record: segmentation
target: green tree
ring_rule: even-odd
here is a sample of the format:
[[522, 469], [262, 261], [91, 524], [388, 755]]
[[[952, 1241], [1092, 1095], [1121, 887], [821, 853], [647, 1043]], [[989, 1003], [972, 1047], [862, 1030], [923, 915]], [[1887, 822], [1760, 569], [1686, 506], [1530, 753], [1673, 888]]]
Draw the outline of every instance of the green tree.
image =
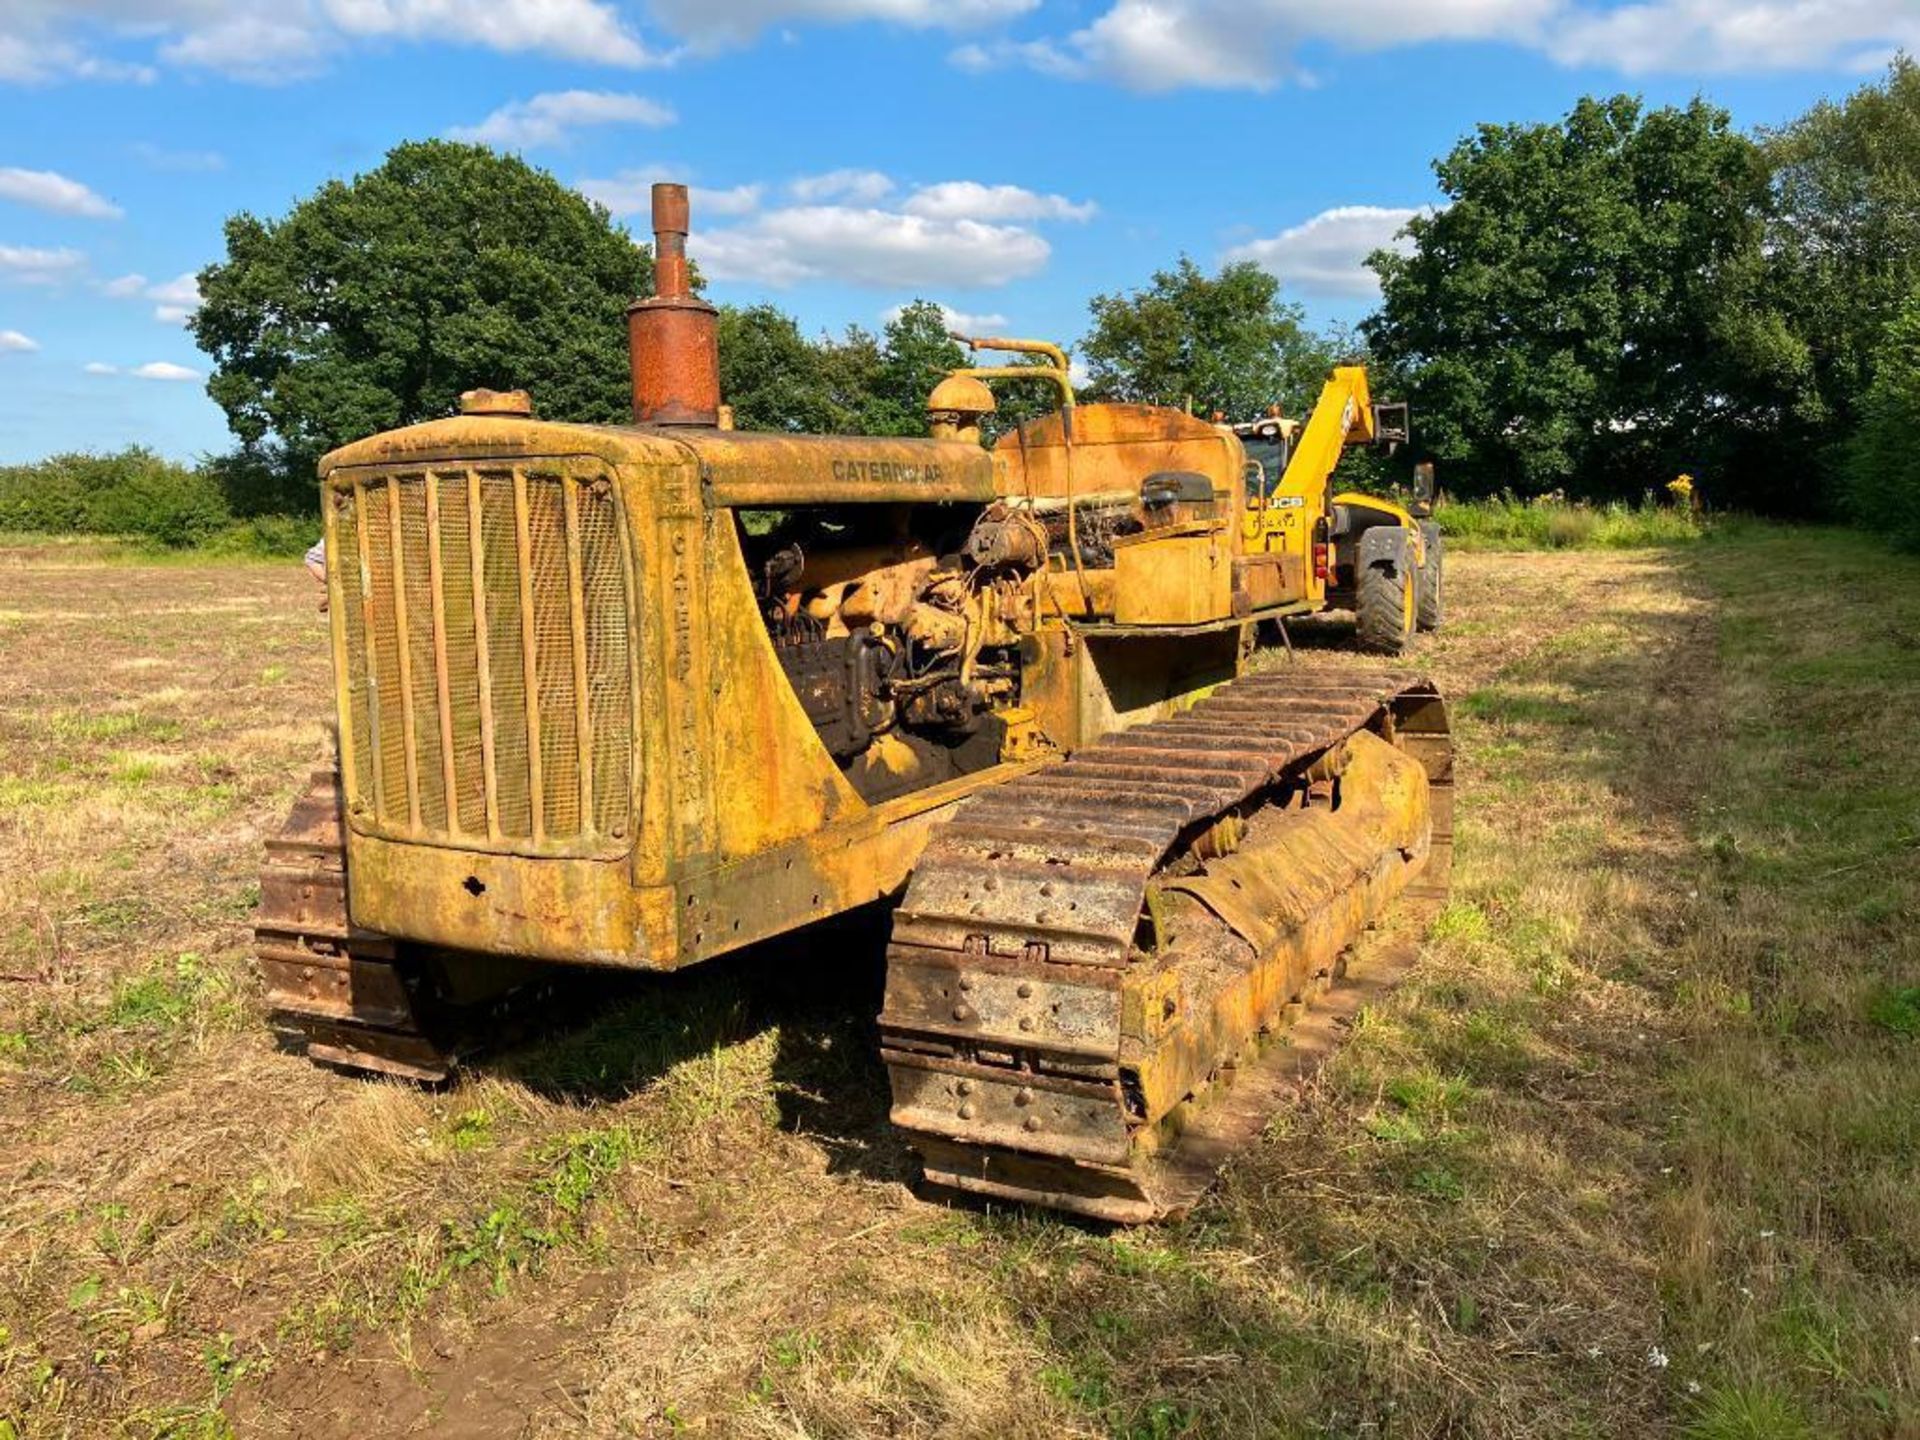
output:
[[450, 412], [461, 390], [479, 386], [528, 388], [544, 416], [586, 422], [620, 420], [630, 408], [623, 307], [650, 287], [651, 259], [600, 207], [525, 162], [474, 146], [434, 141], [399, 145], [376, 169], [347, 182], [330, 182], [278, 221], [237, 214], [226, 225], [227, 257], [199, 274], [202, 303], [191, 324], [198, 343], [215, 361], [208, 388], [246, 447], [278, 438], [295, 468], [308, 468], [319, 453], [356, 437]]
[[1851, 431], [1874, 379], [1887, 328], [1920, 284], [1920, 65], [1901, 55], [1878, 82], [1866, 84], [1841, 103], [1821, 102], [1793, 123], [1765, 136], [1764, 145], [1774, 168], [1775, 211], [1769, 233], [1769, 249], [1796, 332], [1806, 338], [1820, 403], [1809, 418], [1842, 439]]
[[1690, 470], [1720, 499], [1779, 499], [1792, 474], [1777, 439], [1807, 397], [1808, 356], [1784, 318], [1762, 245], [1769, 177], [1758, 146], [1732, 130], [1725, 112], [1702, 101], [1646, 112], [1634, 97], [1585, 98], [1558, 124], [1484, 125], [1434, 166], [1447, 204], [1409, 223], [1412, 253], [1377, 252], [1370, 261], [1382, 278], [1383, 304], [1362, 328], [1385, 367], [1407, 378], [1422, 445], [1444, 461], [1453, 487], [1538, 493], [1562, 486], [1590, 494], [1635, 494]]
[[1255, 416], [1277, 401], [1297, 412], [1324, 379], [1324, 354], [1303, 326], [1301, 309], [1279, 299], [1279, 280], [1250, 262], [1236, 262], [1210, 277], [1184, 255], [1173, 270], [1156, 272], [1147, 286], [1131, 293], [1096, 296], [1090, 303], [1093, 328], [1080, 347], [1089, 369], [1091, 397], [1180, 407], [1191, 401], [1199, 414], [1218, 409], [1237, 419]]
[[932, 302], [915, 299], [885, 324], [872, 408], [869, 415], [869, 433], [902, 436], [925, 435], [927, 427], [926, 401], [934, 386], [952, 370], [970, 363], [965, 349], [950, 337], [942, 309]]
[[1875, 376], [1860, 405], [1860, 422], [1846, 445], [1845, 498], [1848, 516], [1861, 526], [1886, 535], [1905, 548], [1920, 550], [1920, 407], [1920, 292], [1915, 292], [1885, 327], [1869, 361]]
[[727, 403], [733, 407], [736, 427], [747, 430], [817, 433], [835, 430], [836, 406], [824, 380], [822, 347], [804, 337], [793, 318], [768, 303], [745, 308], [721, 306], [718, 327], [721, 391]]
[[792, 318], [771, 305], [722, 309], [719, 328], [722, 391], [742, 429], [916, 437], [926, 433], [925, 401], [931, 389], [951, 369], [967, 363], [964, 350], [947, 336], [939, 306], [917, 300], [888, 322], [881, 337], [853, 325], [839, 338], [806, 339]]
[[134, 446], [109, 454], [73, 453], [56, 455], [34, 464], [0, 469], [0, 529], [141, 536], [171, 546], [185, 546], [207, 539], [228, 524], [232, 517], [218, 482], [207, 472], [173, 463], [144, 447]]

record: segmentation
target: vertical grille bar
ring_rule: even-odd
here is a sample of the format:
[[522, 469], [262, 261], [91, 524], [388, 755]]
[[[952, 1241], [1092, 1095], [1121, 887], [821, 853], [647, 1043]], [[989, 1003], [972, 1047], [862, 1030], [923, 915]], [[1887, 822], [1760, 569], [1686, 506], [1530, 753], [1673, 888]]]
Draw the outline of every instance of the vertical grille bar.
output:
[[584, 573], [577, 486], [563, 479], [561, 486], [565, 527], [572, 659], [574, 676], [575, 720], [582, 830], [590, 829], [594, 822], [593, 742]]
[[469, 546], [475, 631], [483, 778], [485, 794], [486, 829], [489, 840], [498, 841], [501, 835], [495, 753], [492, 676], [487, 614], [486, 577], [482, 514], [481, 475], [477, 469], [468, 471], [467, 499], [469, 524]]
[[391, 541], [391, 570], [392, 602], [397, 638], [398, 678], [401, 702], [402, 741], [409, 830], [418, 835], [422, 825], [420, 787], [415, 730], [416, 724], [411, 661], [411, 637], [405, 578], [405, 549], [401, 513], [401, 484], [396, 476], [387, 483], [388, 513]]
[[454, 753], [453, 726], [441, 540], [438, 475], [430, 468], [425, 474], [427, 556], [431, 598], [431, 621], [442, 769], [449, 832], [460, 834], [464, 827], [459, 810], [457, 777]]
[[[617, 492], [607, 478], [573, 460], [397, 466], [340, 480], [326, 520], [338, 565], [338, 668], [346, 699], [344, 758], [355, 825], [396, 839], [463, 842], [481, 848], [591, 851], [629, 834], [633, 723], [628, 561], [622, 546]], [[359, 594], [348, 593], [357, 561]]]
[[354, 503], [360, 599], [363, 621], [363, 632], [367, 639], [368, 651], [365, 668], [369, 732], [368, 770], [372, 783], [374, 814], [385, 815], [380, 688], [380, 680], [372, 638], [379, 633], [373, 595], [372, 566], [369, 548], [366, 486], [358, 481], [354, 485]]
[[528, 742], [528, 771], [532, 837], [537, 843], [545, 839], [545, 816], [539, 674], [536, 653], [536, 633], [533, 582], [533, 559], [529, 515], [528, 480], [525, 471], [516, 465], [512, 473], [518, 586], [520, 597], [522, 668]]

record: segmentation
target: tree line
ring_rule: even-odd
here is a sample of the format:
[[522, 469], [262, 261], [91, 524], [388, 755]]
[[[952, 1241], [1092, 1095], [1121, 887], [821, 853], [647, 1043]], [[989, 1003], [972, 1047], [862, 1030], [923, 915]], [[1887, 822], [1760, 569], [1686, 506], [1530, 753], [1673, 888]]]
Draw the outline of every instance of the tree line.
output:
[[[1413, 402], [1416, 444], [1399, 461], [1434, 458], [1452, 494], [1636, 498], [1687, 472], [1713, 504], [1797, 517], [1844, 517], [1920, 546], [1920, 463], [1910, 439], [1920, 415], [1920, 67], [1900, 56], [1881, 77], [1778, 128], [1747, 135], [1710, 101], [1650, 109], [1633, 96], [1587, 97], [1556, 123], [1482, 125], [1434, 163], [1443, 202], [1411, 220], [1400, 243], [1371, 257], [1382, 298], [1357, 330], [1316, 334], [1275, 277], [1247, 262], [1208, 272], [1184, 255], [1136, 289], [1094, 296], [1077, 345], [1086, 397], [1179, 405], [1246, 418], [1275, 403], [1300, 414], [1332, 362], [1363, 358], [1375, 368], [1375, 391]], [[234, 453], [199, 467], [209, 486], [181, 486], [179, 534], [228, 517], [311, 513], [314, 461], [329, 448], [368, 433], [447, 413], [465, 388], [525, 386], [548, 418], [617, 423], [628, 411], [623, 308], [651, 285], [651, 256], [602, 208], [526, 162], [476, 146], [435, 141], [401, 144], [367, 175], [329, 183], [277, 220], [237, 214], [225, 226], [226, 256], [202, 272], [193, 335], [214, 362], [208, 388], [240, 443]], [[742, 428], [873, 434], [920, 434], [924, 396], [944, 371], [967, 362], [935, 305], [919, 300], [874, 330], [811, 335], [772, 304], [721, 311], [722, 387]], [[30, 517], [87, 528], [126, 518], [112, 503], [83, 503], [87, 456], [0, 472], [0, 526]], [[1003, 426], [1044, 408], [1044, 390], [1004, 389]], [[150, 475], [152, 457], [136, 455], [119, 469]]]

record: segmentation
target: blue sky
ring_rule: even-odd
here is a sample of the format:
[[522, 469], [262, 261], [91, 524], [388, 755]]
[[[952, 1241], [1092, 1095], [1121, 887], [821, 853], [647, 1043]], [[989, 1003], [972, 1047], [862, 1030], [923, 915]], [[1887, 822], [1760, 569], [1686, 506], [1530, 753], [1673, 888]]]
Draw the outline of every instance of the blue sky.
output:
[[206, 362], [183, 327], [197, 269], [222, 255], [221, 222], [239, 209], [277, 217], [324, 180], [368, 170], [399, 140], [461, 134], [515, 149], [645, 226], [646, 182], [673, 177], [694, 184], [694, 252], [720, 301], [774, 300], [812, 329], [878, 325], [891, 306], [924, 295], [989, 328], [1074, 340], [1093, 293], [1133, 287], [1184, 251], [1206, 266], [1243, 254], [1270, 267], [1317, 322], [1358, 319], [1373, 298], [1358, 259], [1436, 195], [1429, 162], [1480, 121], [1553, 119], [1583, 93], [1632, 89], [1656, 104], [1706, 93], [1748, 127], [1783, 122], [1822, 96], [1839, 96], [1920, 37], [1920, 0], [1349, 0], [651, 0], [0, 0], [0, 463], [141, 441], [182, 459], [229, 444], [222, 416], [203, 391]]

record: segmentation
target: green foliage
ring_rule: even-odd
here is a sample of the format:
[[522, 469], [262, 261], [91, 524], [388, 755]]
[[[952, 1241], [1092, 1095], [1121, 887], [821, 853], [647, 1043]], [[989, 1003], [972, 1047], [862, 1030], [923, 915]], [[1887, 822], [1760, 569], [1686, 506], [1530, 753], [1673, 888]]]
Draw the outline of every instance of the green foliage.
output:
[[1790, 1395], [1769, 1385], [1717, 1387], [1708, 1392], [1683, 1433], [1687, 1440], [1811, 1440], [1815, 1433]]
[[301, 557], [320, 535], [319, 518], [302, 515], [262, 515], [246, 521], [237, 521], [207, 538], [198, 548], [204, 554], [238, 558], [287, 559]]
[[1156, 272], [1147, 286], [1131, 293], [1095, 296], [1089, 306], [1094, 325], [1081, 347], [1091, 378], [1089, 393], [1097, 398], [1181, 407], [1191, 401], [1199, 414], [1217, 409], [1236, 419], [1258, 415], [1277, 400], [1296, 413], [1312, 400], [1332, 358], [1304, 327], [1302, 310], [1279, 299], [1279, 280], [1250, 262], [1231, 263], [1211, 278], [1184, 255], [1173, 270]]
[[1692, 542], [1706, 533], [1700, 519], [1687, 510], [1646, 500], [1636, 505], [1617, 501], [1595, 507], [1547, 497], [1524, 501], [1506, 493], [1489, 499], [1446, 502], [1435, 508], [1434, 516], [1449, 544], [1464, 549], [1546, 550], [1551, 549], [1627, 549]]
[[46, 533], [83, 533], [139, 536], [172, 548], [198, 543], [225, 527], [232, 518], [219, 485], [207, 473], [170, 462], [144, 447], [134, 446], [112, 454], [62, 454], [34, 464], [0, 468], [0, 529]]
[[868, 433], [905, 436], [926, 434], [926, 398], [948, 372], [969, 363], [965, 349], [949, 337], [942, 310], [931, 302], [916, 299], [885, 325], [880, 366], [875, 380], [873, 404], [869, 416]]
[[624, 307], [650, 285], [651, 259], [603, 210], [543, 171], [479, 146], [432, 141], [397, 145], [378, 168], [347, 182], [332, 181], [277, 221], [240, 213], [226, 223], [227, 258], [200, 272], [201, 306], [190, 323], [199, 345], [215, 360], [208, 390], [245, 446], [278, 440], [302, 471], [319, 453], [354, 438], [450, 412], [461, 390], [480, 386], [528, 388], [545, 417], [586, 422], [618, 421], [629, 412]]
[[1920, 1040], [1920, 987], [1907, 986], [1883, 990], [1872, 997], [1868, 1005], [1868, 1017], [1874, 1023], [1893, 1033]]
[[[1796, 332], [1805, 337], [1820, 404], [1828, 416], [1827, 435], [1846, 437], [1858, 419], [1880, 366], [1885, 332], [1920, 285], [1920, 66], [1905, 55], [1896, 58], [1880, 81], [1867, 84], [1839, 104], [1824, 101], [1763, 141], [1774, 170], [1775, 207], [1768, 235], [1770, 253]], [[1806, 458], [1817, 461], [1831, 445], [1813, 446]]]
[[965, 351], [948, 337], [939, 306], [916, 300], [886, 325], [882, 338], [851, 326], [840, 339], [803, 337], [793, 319], [771, 305], [721, 309], [719, 334], [722, 388], [740, 429], [917, 437], [926, 433], [925, 400], [935, 384], [950, 370], [966, 363]]
[[317, 517], [319, 509], [318, 483], [314, 467], [301, 458], [290, 455], [284, 446], [267, 443], [241, 446], [226, 455], [204, 457], [199, 468], [217, 485], [231, 514], [238, 520], [285, 516]]
[[1885, 534], [1905, 548], [1920, 549], [1920, 400], [1920, 293], [1917, 289], [1883, 331], [1871, 359], [1875, 377], [1864, 398], [1859, 425], [1846, 448], [1843, 494], [1848, 517], [1863, 527]]
[[1484, 125], [1434, 166], [1448, 204], [1409, 223], [1412, 253], [1377, 252], [1371, 262], [1383, 281], [1383, 306], [1363, 327], [1382, 361], [1409, 376], [1421, 443], [1443, 461], [1446, 481], [1472, 495], [1508, 490], [1527, 496], [1565, 486], [1594, 497], [1635, 495], [1689, 470], [1728, 502], [1778, 494], [1793, 465], [1777, 446], [1779, 431], [1806, 405], [1807, 353], [1781, 316], [1761, 244], [1770, 197], [1760, 147], [1732, 130], [1725, 112], [1703, 101], [1651, 111], [1625, 95], [1583, 100], [1558, 124]]
[[721, 306], [718, 327], [721, 391], [733, 409], [736, 426], [742, 430], [829, 433], [845, 430], [849, 416], [825, 386], [823, 372], [823, 346], [804, 338], [795, 319], [768, 303], [745, 308]]

